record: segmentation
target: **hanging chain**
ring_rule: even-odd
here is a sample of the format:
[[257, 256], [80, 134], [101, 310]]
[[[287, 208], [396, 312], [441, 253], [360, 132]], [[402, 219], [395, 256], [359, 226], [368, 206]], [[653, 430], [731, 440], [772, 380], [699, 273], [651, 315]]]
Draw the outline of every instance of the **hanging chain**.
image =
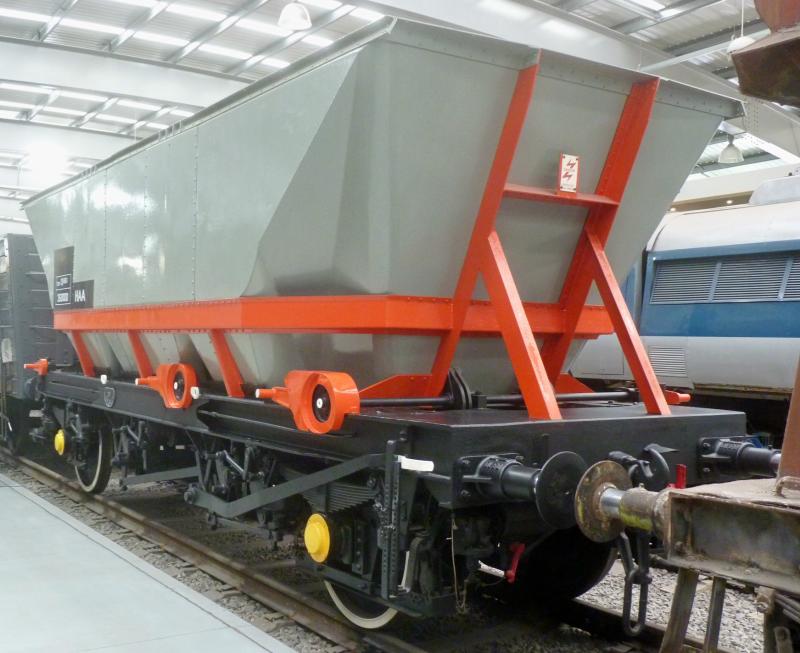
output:
[[[646, 625], [648, 594], [649, 586], [652, 581], [649, 565], [649, 537], [647, 533], [637, 532], [635, 536], [635, 540], [638, 562], [633, 557], [629, 536], [623, 531], [616, 540], [625, 573], [625, 579], [622, 618], [623, 629], [626, 634], [632, 636], [638, 636], [643, 632]], [[635, 621], [631, 620], [634, 584], [639, 586], [638, 609]]]

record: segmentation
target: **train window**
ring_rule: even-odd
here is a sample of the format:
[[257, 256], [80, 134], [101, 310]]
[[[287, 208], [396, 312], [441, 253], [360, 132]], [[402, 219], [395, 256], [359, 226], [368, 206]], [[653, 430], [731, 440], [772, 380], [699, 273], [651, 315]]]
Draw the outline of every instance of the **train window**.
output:
[[654, 280], [649, 300], [651, 304], [727, 302], [744, 302], [800, 300], [800, 253], [790, 253], [751, 255], [656, 261]]

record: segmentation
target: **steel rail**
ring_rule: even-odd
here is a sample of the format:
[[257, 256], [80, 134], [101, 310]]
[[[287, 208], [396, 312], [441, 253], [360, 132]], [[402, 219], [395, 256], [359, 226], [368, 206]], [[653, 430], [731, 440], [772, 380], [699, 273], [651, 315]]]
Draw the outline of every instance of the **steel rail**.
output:
[[[659, 624], [654, 624], [648, 621], [641, 635], [634, 639], [624, 634], [622, 627], [621, 614], [613, 610], [595, 605], [580, 599], [575, 599], [558, 610], [558, 615], [562, 622], [568, 625], [585, 631], [599, 637], [629, 643], [634, 642], [652, 651], [660, 651], [661, 644], [666, 631], [665, 627]], [[706, 650], [702, 641], [694, 638], [687, 638], [684, 643], [684, 649], [702, 651]], [[714, 649], [716, 653], [734, 653], [728, 650], [719, 647]]]
[[320, 636], [350, 651], [360, 650], [366, 644], [385, 653], [425, 653], [423, 650], [390, 635], [373, 632], [365, 633], [351, 625], [330, 606], [283, 583], [253, 570], [170, 528], [103, 496], [86, 494], [76, 483], [37, 463], [23, 457], [15, 457], [0, 449], [0, 459], [13, 466], [40, 483], [141, 537], [159, 546], [170, 553], [268, 607], [282, 614]]

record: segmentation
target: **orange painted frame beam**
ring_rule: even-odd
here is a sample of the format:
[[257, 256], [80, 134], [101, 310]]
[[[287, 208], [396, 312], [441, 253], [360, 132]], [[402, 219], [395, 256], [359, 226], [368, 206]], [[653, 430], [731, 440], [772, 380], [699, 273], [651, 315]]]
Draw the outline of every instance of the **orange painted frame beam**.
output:
[[[55, 328], [63, 331], [112, 332], [206, 332], [210, 331], [288, 333], [362, 333], [434, 336], [446, 333], [453, 328], [455, 308], [453, 301], [446, 298], [364, 295], [359, 296], [305, 297], [274, 297], [107, 308], [56, 311], [54, 317]], [[484, 301], [473, 301], [467, 306], [463, 329], [464, 335], [475, 337], [498, 337], [501, 326], [491, 305]], [[536, 325], [536, 334], [558, 334], [564, 331], [566, 323], [564, 310], [556, 304], [525, 303], [523, 307], [530, 322]], [[605, 308], [600, 306], [584, 306], [576, 330], [580, 337], [591, 338], [613, 332], [613, 326]]]
[[91, 377], [97, 376], [96, 375], [94, 364], [87, 346], [81, 333], [77, 332], [72, 332], [71, 334], [74, 347], [84, 376]]
[[584, 193], [560, 193], [554, 190], [510, 184], [506, 184], [504, 194], [506, 198], [519, 199], [530, 201], [537, 201], [545, 203], [556, 203], [561, 205], [591, 207], [598, 206], [618, 206], [619, 202], [600, 195]]
[[223, 379], [228, 395], [232, 397], [244, 397], [243, 384], [243, 379], [230, 349], [225, 333], [219, 330], [212, 330], [209, 335], [218, 361]]
[[594, 268], [594, 279], [605, 304], [609, 309], [616, 333], [637, 385], [641, 398], [650, 414], [670, 415], [671, 411], [640, 337], [634, 321], [630, 313], [599, 239], [593, 234], [586, 235], [591, 254], [591, 262]]
[[154, 370], [151, 362], [146, 352], [139, 333], [135, 331], [129, 331], [128, 336], [137, 366], [139, 377], [145, 378], [154, 376]]

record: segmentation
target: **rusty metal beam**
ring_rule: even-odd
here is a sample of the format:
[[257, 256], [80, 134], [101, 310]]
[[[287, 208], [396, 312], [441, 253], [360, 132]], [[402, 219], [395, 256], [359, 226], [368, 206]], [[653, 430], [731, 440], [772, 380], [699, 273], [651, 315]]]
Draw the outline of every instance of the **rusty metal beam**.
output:
[[782, 448], [781, 461], [778, 472], [778, 478], [789, 476], [800, 477], [800, 365], [799, 363], [795, 380], [794, 390], [790, 404]]

